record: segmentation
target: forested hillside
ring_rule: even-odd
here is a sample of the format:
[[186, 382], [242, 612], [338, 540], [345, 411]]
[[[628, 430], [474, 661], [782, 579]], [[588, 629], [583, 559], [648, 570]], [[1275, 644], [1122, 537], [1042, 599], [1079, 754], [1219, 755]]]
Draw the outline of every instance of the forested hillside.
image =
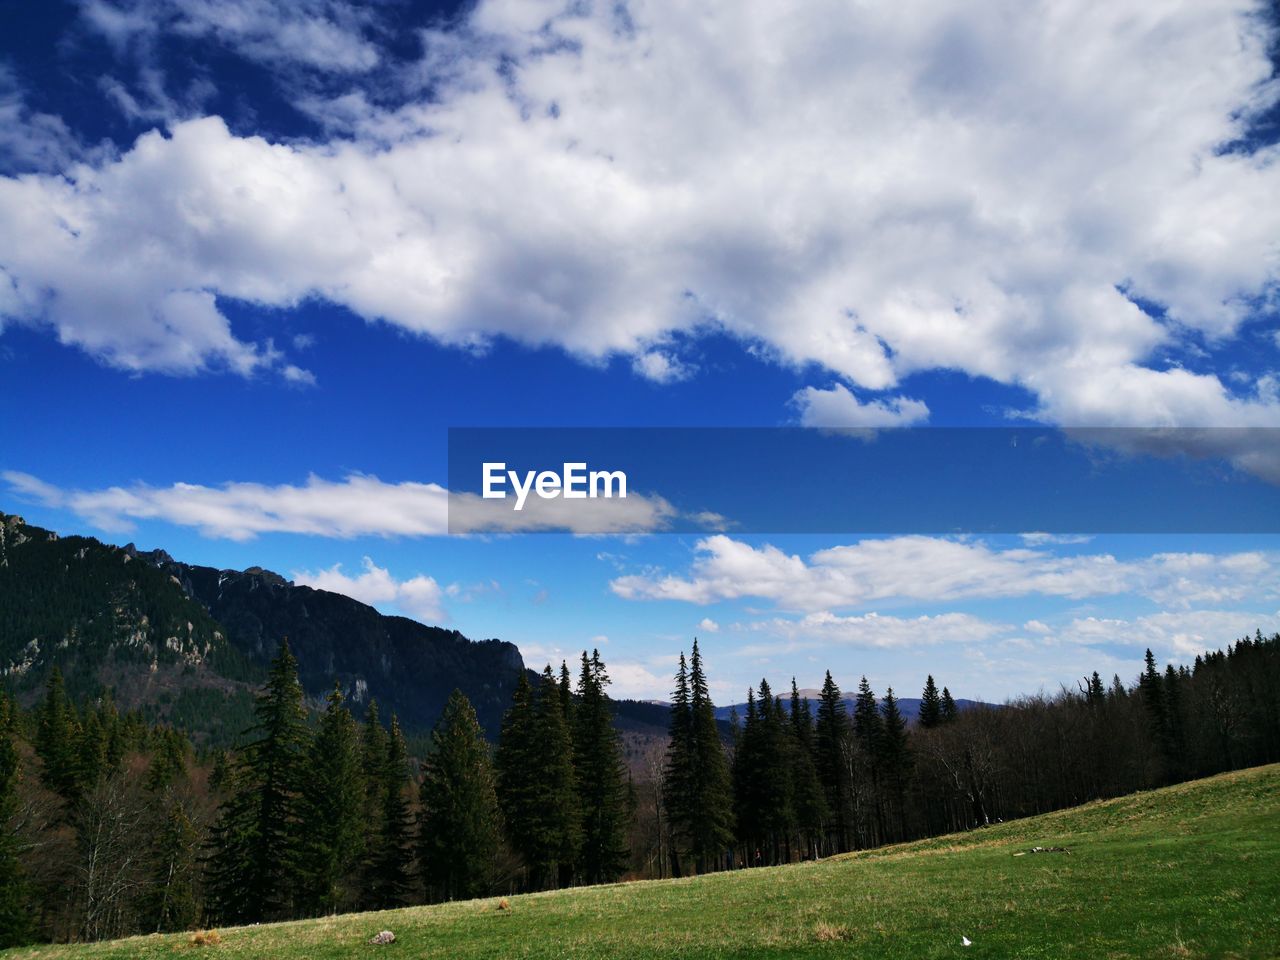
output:
[[337, 681], [350, 701], [363, 705], [376, 698], [399, 714], [407, 730], [428, 731], [453, 689], [462, 689], [473, 703], [484, 729], [495, 736], [507, 701], [525, 666], [515, 645], [497, 640], [473, 642], [458, 632], [385, 615], [349, 597], [296, 585], [264, 569], [220, 570], [177, 562], [163, 551], [142, 552], [76, 536], [62, 537], [0, 513], [0, 669], [19, 700], [29, 704], [57, 666], [73, 699], [80, 699], [110, 687], [121, 706], [145, 708], [150, 716], [173, 720], [189, 732], [226, 746], [237, 730], [227, 717], [247, 718], [250, 688], [262, 678], [283, 637], [288, 637], [303, 666], [301, 678], [306, 696], [318, 707]]

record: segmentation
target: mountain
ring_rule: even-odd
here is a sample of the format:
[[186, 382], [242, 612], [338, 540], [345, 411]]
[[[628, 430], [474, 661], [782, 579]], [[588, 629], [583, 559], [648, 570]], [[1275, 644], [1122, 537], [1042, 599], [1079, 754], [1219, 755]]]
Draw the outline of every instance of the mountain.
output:
[[[914, 723], [918, 717], [921, 700], [917, 698], [896, 698], [899, 709], [907, 723]], [[728, 720], [735, 709], [740, 719], [745, 716], [746, 702], [717, 708], [715, 712], [717, 719]], [[820, 694], [820, 690], [810, 689], [801, 689], [801, 696], [808, 699], [810, 711], [816, 717]], [[957, 708], [961, 711], [979, 706], [990, 705], [980, 701], [956, 698]], [[853, 697], [847, 696], [843, 700], [847, 712], [851, 715], [857, 700]], [[784, 691], [784, 700], [789, 699], [789, 691]]]
[[498, 640], [471, 641], [458, 632], [386, 615], [349, 597], [296, 584], [258, 567], [236, 572], [180, 563], [163, 551], [139, 552], [131, 545], [119, 548], [88, 537], [62, 536], [27, 524], [19, 517], [0, 514], [0, 677], [22, 700], [32, 702], [54, 666], [61, 667], [72, 695], [86, 696], [108, 686], [122, 705], [175, 721], [214, 742], [229, 742], [248, 719], [252, 692], [285, 636], [298, 659], [304, 692], [317, 703], [338, 683], [356, 708], [377, 697], [385, 717], [395, 711], [407, 730], [429, 730], [454, 687], [471, 698], [484, 729], [495, 735], [524, 662], [515, 645]]

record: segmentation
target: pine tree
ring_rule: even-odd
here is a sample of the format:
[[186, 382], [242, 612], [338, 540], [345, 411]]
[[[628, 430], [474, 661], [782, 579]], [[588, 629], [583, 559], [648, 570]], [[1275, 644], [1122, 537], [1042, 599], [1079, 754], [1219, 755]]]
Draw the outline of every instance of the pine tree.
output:
[[565, 721], [572, 735], [574, 729], [572, 677], [566, 662], [562, 660], [559, 677], [558, 692]]
[[575, 769], [581, 824], [581, 844], [578, 862], [581, 882], [592, 884], [616, 881], [625, 868], [628, 858], [626, 831], [630, 818], [625, 772], [606, 688], [610, 681], [597, 649], [589, 657], [583, 652], [578, 684], [573, 736]]
[[78, 724], [75, 713], [66, 696], [63, 676], [59, 668], [54, 667], [46, 684], [46, 694], [38, 713], [37, 726], [36, 752], [42, 762], [41, 779], [43, 783], [69, 803], [74, 802], [79, 793], [81, 782], [79, 778], [79, 759], [77, 754]]
[[30, 932], [30, 914], [27, 903], [28, 891], [27, 880], [18, 856], [18, 837], [8, 826], [17, 806], [17, 787], [21, 774], [20, 757], [13, 740], [11, 707], [6, 696], [0, 695], [0, 703], [3, 707], [3, 720], [0, 724], [0, 949], [28, 943]]
[[371, 699], [367, 707], [360, 735], [361, 778], [364, 789], [361, 820], [364, 832], [359, 904], [361, 909], [368, 910], [378, 909], [372, 891], [377, 883], [375, 875], [377, 868], [385, 814], [384, 779], [389, 748], [389, 737], [381, 721], [379, 705], [376, 699]]
[[297, 663], [285, 640], [271, 664], [266, 684], [255, 702], [256, 723], [249, 733], [257, 736], [243, 751], [233, 776], [232, 794], [223, 807], [213, 833], [213, 850], [209, 872], [210, 911], [222, 923], [249, 923], [288, 917], [297, 891], [300, 844], [298, 822], [304, 755], [308, 741], [302, 690], [297, 677]]
[[729, 767], [721, 738], [698, 644], [695, 638], [692, 649], [689, 678], [690, 751], [691, 755], [689, 807], [687, 821], [689, 846], [699, 872], [705, 872], [716, 868], [733, 842], [733, 793]]
[[365, 840], [363, 818], [365, 792], [359, 731], [338, 686], [327, 697], [327, 707], [307, 755], [300, 807], [303, 840], [300, 861], [300, 910], [307, 915], [325, 914], [352, 907], [356, 902], [354, 887]]
[[404, 905], [410, 888], [410, 866], [413, 826], [408, 804], [409, 777], [406, 745], [397, 717], [393, 713], [390, 731], [385, 741], [386, 747], [385, 759], [382, 769], [376, 773], [371, 785], [380, 806], [377, 831], [373, 842], [365, 892], [374, 909], [386, 909]]
[[941, 708], [941, 720], [943, 724], [947, 724], [951, 723], [957, 719], [959, 713], [957, 704], [950, 693], [948, 688], [944, 686], [942, 693]]
[[890, 820], [896, 830], [896, 836], [900, 838], [905, 835], [905, 789], [910, 761], [906, 723], [890, 686], [882, 701], [882, 731], [880, 747], [880, 761], [890, 800]]
[[578, 811], [570, 740], [560, 703], [558, 685], [548, 666], [542, 675], [536, 695], [524, 676], [518, 681], [511, 708], [504, 720], [497, 757], [498, 797], [512, 845], [521, 854], [528, 872], [530, 886], [536, 889], [561, 884], [574, 863], [580, 834], [580, 815]]
[[762, 679], [757, 694], [749, 690], [747, 715], [734, 765], [734, 795], [739, 839], [747, 845], [749, 861], [775, 863], [781, 860], [794, 823], [792, 800], [793, 786], [788, 775], [791, 768], [791, 740], [785, 713], [780, 700], [775, 700], [766, 678]]
[[694, 746], [691, 696], [686, 658], [681, 651], [672, 699], [667, 753], [663, 774], [663, 796], [671, 837], [672, 871], [677, 877], [682, 874], [680, 852], [691, 845], [695, 812], [693, 795], [694, 787], [693, 782], [696, 762]]
[[873, 761], [880, 756], [882, 746], [883, 722], [876, 697], [864, 674], [861, 680], [854, 708], [853, 721], [854, 734], [862, 749], [865, 757]]
[[942, 708], [940, 696], [936, 684], [932, 675], [928, 675], [923, 691], [918, 716], [918, 721], [921, 728], [930, 729], [937, 727], [942, 721]]
[[500, 840], [500, 821], [494, 774], [489, 750], [471, 703], [459, 690], [454, 690], [432, 734], [432, 750], [424, 765], [424, 777], [421, 787], [422, 810], [419, 831], [420, 859], [425, 886], [439, 899], [450, 900], [484, 896], [492, 886]]
[[850, 845], [851, 817], [850, 813], [852, 789], [851, 772], [847, 760], [849, 737], [849, 724], [841, 690], [827, 670], [820, 697], [815, 728], [815, 754], [818, 777], [823, 786], [829, 817], [828, 833], [830, 845], [837, 851], [846, 850]]
[[801, 698], [796, 682], [793, 676], [790, 706], [790, 728], [793, 741], [793, 762], [790, 776], [794, 787], [794, 801], [797, 826], [805, 839], [806, 855], [816, 858], [819, 854], [820, 839], [828, 814], [822, 787], [817, 774], [813, 722], [807, 698]]

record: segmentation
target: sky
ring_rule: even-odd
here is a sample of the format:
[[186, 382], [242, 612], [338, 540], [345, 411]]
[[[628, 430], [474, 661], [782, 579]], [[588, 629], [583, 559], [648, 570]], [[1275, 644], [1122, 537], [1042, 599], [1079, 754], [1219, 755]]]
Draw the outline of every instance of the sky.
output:
[[[598, 645], [621, 697], [665, 698], [677, 653], [699, 637], [719, 701], [741, 700], [760, 676], [817, 687], [826, 668], [848, 689], [861, 677], [910, 697], [931, 672], [958, 696], [996, 700], [1056, 688], [1090, 672], [1134, 678], [1145, 648], [1180, 664], [1254, 630], [1280, 631], [1280, 544], [1273, 533], [1280, 455], [1267, 430], [1280, 427], [1280, 85], [1276, 7], [1230, 0], [867, 4], [708, 0], [702, 4], [489, 0], [460, 7], [393, 0], [11, 0], [0, 4], [0, 508], [56, 530], [164, 549], [184, 561], [238, 569], [256, 564], [418, 619], [516, 643], [532, 666]], [[1212, 461], [1211, 495], [1258, 512], [1254, 531], [1184, 533], [1177, 522], [1125, 532], [1142, 494], [1117, 495], [1106, 531], [749, 531], [707, 496], [675, 508], [723, 515], [700, 530], [656, 521], [647, 533], [449, 535], [449, 428], [796, 427], [839, 428], [1257, 428], [1252, 434], [1177, 433], [1193, 460]], [[966, 495], [940, 479], [930, 493], [944, 502]], [[761, 483], [759, 503], [783, 495]]]

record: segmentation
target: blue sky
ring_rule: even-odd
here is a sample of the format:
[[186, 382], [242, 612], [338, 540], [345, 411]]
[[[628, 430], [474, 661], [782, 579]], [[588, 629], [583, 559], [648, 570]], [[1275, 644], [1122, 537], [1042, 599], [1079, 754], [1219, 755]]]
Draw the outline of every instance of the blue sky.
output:
[[[1276, 30], [1273, 14], [1215, 0], [1070, 8], [930, 1], [910, 10], [819, 2], [785, 16], [771, 3], [594, 4], [493, 0], [458, 9], [389, 0], [359, 5], [339, 0], [53, 0], [0, 8], [0, 506], [51, 528], [164, 547], [180, 559], [234, 568], [260, 564], [402, 613], [517, 642], [531, 663], [599, 642], [622, 695], [662, 697], [676, 652], [699, 634], [724, 701], [764, 675], [815, 686], [828, 665], [848, 687], [860, 676], [914, 694], [929, 670], [959, 695], [1003, 698], [1098, 671], [1135, 675], [1143, 647], [1182, 661], [1254, 628], [1280, 630], [1280, 553], [1273, 535], [1106, 534], [1085, 539], [692, 533], [630, 537], [445, 537], [436, 486], [444, 486], [450, 426], [991, 426], [1280, 427]], [[1275, 448], [1255, 443], [1209, 449], [1235, 484], [1276, 481]]]

